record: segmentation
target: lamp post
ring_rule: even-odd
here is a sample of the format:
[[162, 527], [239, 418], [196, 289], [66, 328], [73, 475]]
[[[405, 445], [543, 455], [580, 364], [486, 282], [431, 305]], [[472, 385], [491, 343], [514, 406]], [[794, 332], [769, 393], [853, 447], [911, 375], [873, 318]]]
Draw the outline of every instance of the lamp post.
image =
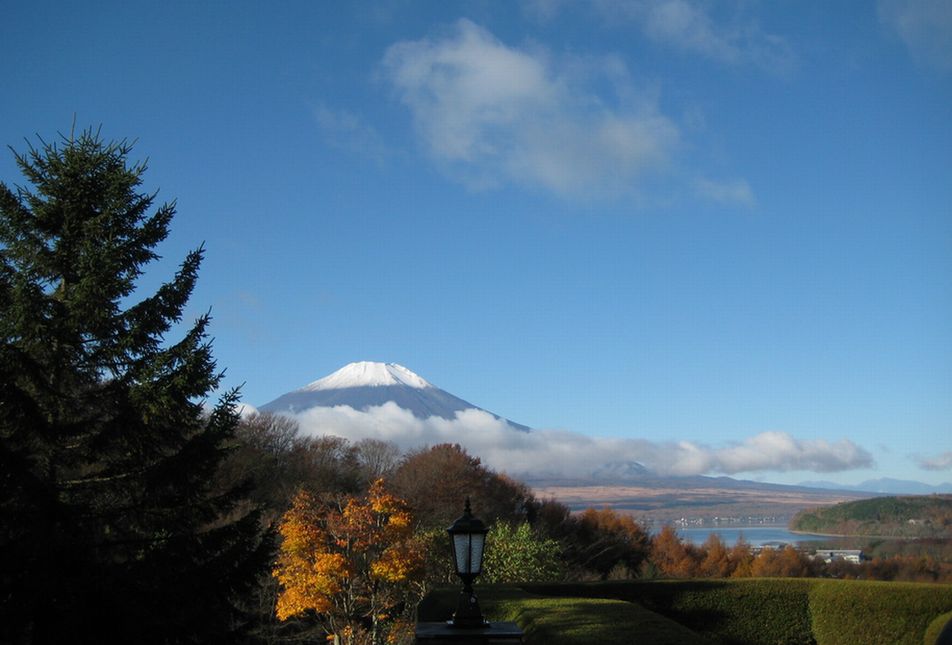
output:
[[464, 513], [447, 530], [451, 538], [453, 559], [456, 572], [463, 582], [463, 589], [459, 596], [457, 609], [450, 623], [454, 628], [481, 628], [488, 625], [482, 615], [472, 584], [475, 578], [481, 573], [485, 538], [488, 530], [482, 521], [472, 515], [469, 498], [465, 499]]

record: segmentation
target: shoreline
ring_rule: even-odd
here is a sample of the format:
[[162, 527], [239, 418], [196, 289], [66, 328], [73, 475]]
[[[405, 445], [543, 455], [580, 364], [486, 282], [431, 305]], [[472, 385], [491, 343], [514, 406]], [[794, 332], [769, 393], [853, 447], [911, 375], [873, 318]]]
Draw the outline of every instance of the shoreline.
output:
[[822, 537], [841, 538], [877, 539], [892, 540], [907, 540], [928, 539], [916, 536], [895, 536], [873, 535], [849, 534], [844, 534], [822, 533], [802, 531], [787, 528], [788, 532], [800, 535], [810, 535]]

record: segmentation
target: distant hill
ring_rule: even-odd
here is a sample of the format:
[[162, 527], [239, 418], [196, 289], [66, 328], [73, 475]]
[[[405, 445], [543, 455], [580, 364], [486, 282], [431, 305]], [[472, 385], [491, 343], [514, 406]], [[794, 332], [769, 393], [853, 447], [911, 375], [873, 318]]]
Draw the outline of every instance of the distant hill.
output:
[[927, 496], [883, 497], [841, 503], [826, 507], [809, 509], [799, 512], [790, 523], [791, 530], [815, 533], [851, 536], [871, 536], [917, 538], [952, 538], [952, 495], [931, 495]]
[[827, 481], [801, 481], [800, 486], [830, 490], [846, 490], [876, 493], [886, 495], [927, 495], [936, 493], [941, 494], [952, 494], [952, 483], [946, 482], [935, 486], [912, 480], [902, 480], [890, 478], [878, 478], [864, 481], [855, 485], [845, 485]]

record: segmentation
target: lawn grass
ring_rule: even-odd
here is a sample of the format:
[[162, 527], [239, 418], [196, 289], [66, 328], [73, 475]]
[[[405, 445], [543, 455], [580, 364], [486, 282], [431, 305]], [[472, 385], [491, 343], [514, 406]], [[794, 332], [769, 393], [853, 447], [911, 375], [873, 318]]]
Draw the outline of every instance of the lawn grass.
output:
[[[672, 643], [738, 645], [905, 645], [931, 645], [952, 613], [952, 585], [807, 579], [748, 579], [740, 580], [672, 580], [478, 587], [478, 594], [485, 613], [492, 620], [515, 621], [526, 631], [527, 643], [543, 645], [594, 643]], [[447, 620], [455, 607], [457, 589], [449, 589], [431, 594], [420, 606], [420, 620]]]
[[[710, 645], [711, 641], [705, 639], [679, 623], [636, 604], [616, 599], [540, 596], [518, 588], [489, 586], [477, 589], [480, 603], [486, 618], [493, 621], [514, 621], [524, 629], [526, 645], [589, 645], [593, 643], [608, 645], [627, 645], [634, 642], [651, 643], [657, 645]], [[419, 606], [418, 612], [420, 621], [440, 621], [449, 619], [455, 607], [458, 589], [433, 591]]]
[[619, 599], [638, 604], [675, 621], [712, 641], [726, 645], [758, 645], [762, 644], [811, 645], [815, 643], [810, 621], [809, 604], [810, 579], [761, 579], [740, 581], [728, 580], [673, 580], [594, 583], [579, 585], [532, 586], [534, 592]]

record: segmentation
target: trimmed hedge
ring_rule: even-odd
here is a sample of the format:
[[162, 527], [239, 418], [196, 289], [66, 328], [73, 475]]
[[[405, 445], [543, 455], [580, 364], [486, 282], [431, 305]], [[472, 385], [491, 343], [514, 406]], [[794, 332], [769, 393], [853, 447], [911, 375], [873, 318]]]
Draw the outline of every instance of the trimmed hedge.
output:
[[[928, 627], [925, 633], [924, 640], [924, 645], [945, 645], [952, 636], [952, 611], [940, 615], [933, 620]], [[940, 643], [939, 638], [941, 634], [947, 638], [946, 643]], [[949, 630], [949, 634], [942, 633], [947, 626]]]
[[922, 645], [927, 629], [937, 616], [952, 609], [952, 586], [915, 583], [828, 580], [817, 581], [810, 593], [810, 606], [814, 632], [818, 645], [868, 645], [878, 643], [886, 645]]

